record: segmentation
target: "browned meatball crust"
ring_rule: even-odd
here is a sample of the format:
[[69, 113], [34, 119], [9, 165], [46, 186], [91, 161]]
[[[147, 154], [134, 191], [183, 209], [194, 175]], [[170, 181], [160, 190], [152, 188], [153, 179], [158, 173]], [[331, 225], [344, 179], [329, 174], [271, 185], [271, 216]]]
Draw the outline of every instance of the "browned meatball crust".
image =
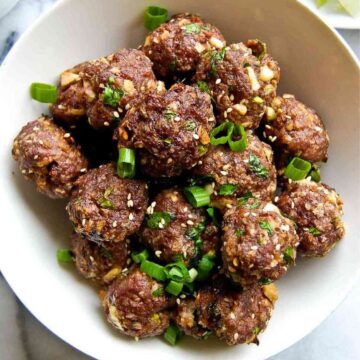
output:
[[86, 236], [93, 241], [123, 241], [128, 236], [138, 231], [145, 214], [148, 202], [147, 185], [144, 181], [131, 179], [123, 179], [118, 177], [114, 164], [107, 164], [91, 170], [86, 174], [78, 179], [76, 183], [76, 188], [73, 192], [69, 203], [66, 207], [76, 232]]
[[196, 297], [196, 306], [199, 311], [199, 324], [205, 328], [212, 330], [219, 339], [223, 340], [229, 345], [234, 345], [244, 343], [258, 343], [257, 335], [266, 328], [267, 324], [271, 317], [274, 304], [277, 299], [277, 290], [274, 284], [264, 286], [254, 285], [242, 290], [235, 287], [223, 284], [216, 284], [213, 286], [209, 286], [199, 291]]
[[149, 91], [164, 91], [164, 85], [157, 82], [152, 71], [152, 63], [141, 51], [133, 49], [122, 49], [113, 54], [91, 61], [85, 62], [71, 69], [64, 71], [61, 75], [57, 102], [51, 107], [54, 117], [69, 123], [74, 123], [86, 115], [91, 126], [97, 129], [111, 126], [117, 123], [134, 101]]
[[169, 324], [169, 313], [167, 310], [172, 303], [163, 291], [161, 295], [153, 294], [156, 289], [163, 288], [163, 285], [157, 282], [135, 267], [132, 272], [126, 278], [120, 278], [111, 284], [107, 292], [103, 301], [103, 307], [106, 315], [109, 322], [122, 333], [137, 338], [141, 338], [158, 335], [162, 334]]
[[163, 78], [168, 78], [175, 75], [182, 76], [195, 71], [197, 63], [199, 62], [204, 51], [214, 48], [221, 49], [225, 44], [225, 40], [223, 36], [217, 28], [209, 23], [205, 23], [199, 16], [188, 14], [180, 14], [174, 16], [166, 23], [161, 25], [148, 35], [142, 48], [145, 53], [154, 63], [154, 70], [156, 74]]
[[222, 255], [225, 272], [234, 281], [238, 282], [244, 286], [261, 281], [276, 280], [283, 276], [287, 272], [288, 266], [295, 262], [296, 254], [296, 249], [299, 243], [294, 224], [291, 220], [282, 216], [278, 208], [271, 203], [262, 202], [257, 208], [252, 208], [247, 204], [236, 209], [229, 210], [225, 213], [223, 223], [223, 240]]
[[199, 324], [199, 310], [194, 299], [183, 299], [178, 306], [174, 312], [173, 319], [176, 324], [186, 335], [191, 336], [197, 339], [201, 339], [206, 338], [206, 336], [210, 334], [210, 331]]
[[205, 153], [209, 143], [209, 133], [214, 125], [214, 119], [210, 97], [196, 88], [179, 83], [174, 85], [164, 94], [148, 94], [144, 102], [130, 109], [126, 115], [118, 130], [119, 146], [143, 149], [139, 154], [142, 171], [147, 175], [155, 177], [170, 177], [179, 175], [185, 169], [191, 169]]
[[282, 97], [277, 97], [273, 100], [271, 105], [276, 115], [275, 119], [269, 120], [265, 126], [265, 135], [275, 146], [282, 153], [286, 153], [293, 156], [298, 156], [311, 162], [326, 161], [329, 144], [329, 137], [327, 132], [321, 119], [314, 110], [308, 107], [299, 101], [292, 95], [287, 94]]
[[194, 81], [205, 81], [219, 113], [219, 120], [224, 121], [229, 120], [235, 123], [241, 124], [246, 128], [256, 129], [259, 125], [268, 103], [269, 105], [276, 95], [276, 90], [280, 75], [280, 69], [276, 61], [275, 62], [269, 54], [260, 54], [257, 49], [259, 42], [256, 40], [249, 40], [246, 44], [240, 43], [231, 45], [218, 52], [211, 50], [204, 55], [198, 66]]
[[52, 119], [44, 116], [25, 125], [14, 140], [12, 152], [14, 158], [19, 164], [20, 169], [25, 178], [34, 181], [38, 191], [52, 198], [63, 198], [68, 196], [77, 178], [83, 173], [87, 171], [88, 162], [75, 144], [71, 134], [66, 132], [55, 124]]
[[335, 245], [338, 241], [342, 239], [345, 233], [344, 225], [341, 220], [343, 212], [343, 201], [334, 189], [324, 184], [306, 180], [288, 183], [286, 190], [279, 197], [277, 204], [280, 209], [285, 215], [294, 220], [298, 227], [297, 231], [300, 239], [299, 251], [307, 256], [314, 257], [325, 256]]
[[101, 243], [92, 241], [81, 235], [74, 233], [71, 239], [71, 250], [74, 256], [76, 268], [85, 278], [97, 281], [97, 282], [107, 284], [114, 280], [127, 266], [130, 262], [129, 258], [128, 241], [116, 242], [103, 242]]
[[[236, 202], [236, 198], [250, 191], [253, 196], [266, 200], [272, 200], [276, 189], [276, 170], [273, 161], [273, 153], [270, 146], [260, 141], [257, 136], [253, 135], [251, 132], [247, 132], [248, 144], [246, 149], [241, 152], [234, 152], [227, 146], [218, 146], [212, 147], [193, 170], [194, 176], [209, 176], [214, 179], [212, 199], [213, 205], [222, 208], [230, 207]], [[220, 196], [221, 186], [231, 184], [237, 186], [231, 196]]]
[[205, 228], [200, 234], [200, 238], [204, 241], [200, 252], [209, 252], [216, 253], [220, 246], [220, 238], [218, 229], [211, 224], [205, 226], [205, 217], [199, 209], [195, 209], [189, 204], [181, 193], [175, 189], [169, 189], [163, 191], [156, 196], [154, 201], [147, 210], [148, 217], [155, 213], [164, 212], [171, 215], [171, 220], [168, 224], [160, 225], [156, 228], [150, 228], [145, 220], [143, 225], [140, 236], [143, 243], [150, 247], [161, 261], [167, 262], [171, 262], [176, 255], [181, 255], [187, 264], [197, 253], [195, 242], [191, 235], [191, 230], [202, 224]]

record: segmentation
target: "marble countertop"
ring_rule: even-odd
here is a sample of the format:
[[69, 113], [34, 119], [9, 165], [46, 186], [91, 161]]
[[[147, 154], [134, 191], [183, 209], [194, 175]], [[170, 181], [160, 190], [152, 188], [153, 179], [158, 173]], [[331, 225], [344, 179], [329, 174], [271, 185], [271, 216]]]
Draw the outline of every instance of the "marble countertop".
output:
[[[61, 359], [82, 360], [90, 358], [70, 346], [54, 335], [35, 319], [16, 297], [0, 273], [0, 360], [30, 360]], [[309, 335], [285, 351], [271, 358], [271, 360], [297, 360], [301, 359], [312, 360], [356, 360], [360, 359], [360, 343], [358, 339], [358, 333], [360, 329], [360, 284], [357, 284], [345, 300], [334, 313]], [[0, 19], [0, 64], [11, 47], [21, 34], [41, 13], [52, 5], [57, 0], [21, 0], [4, 18]], [[343, 30], [339, 32], [350, 45], [360, 59], [360, 30]]]

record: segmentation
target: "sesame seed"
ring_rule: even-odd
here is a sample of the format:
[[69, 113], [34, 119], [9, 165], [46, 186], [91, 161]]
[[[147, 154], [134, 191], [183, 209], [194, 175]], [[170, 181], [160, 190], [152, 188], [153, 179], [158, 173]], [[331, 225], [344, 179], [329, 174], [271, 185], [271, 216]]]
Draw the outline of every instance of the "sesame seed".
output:
[[231, 113], [233, 109], [232, 108], [228, 108], [226, 111], [227, 113]]
[[104, 124], [104, 126], [109, 126], [110, 125], [109, 122], [105, 121]]
[[176, 300], [176, 302], [179, 306], [181, 302], [181, 301], [178, 297]]
[[228, 112], [224, 111], [224, 116], [225, 120], [227, 117], [227, 113]]
[[265, 128], [269, 129], [273, 128], [271, 126], [267, 124], [266, 126], [265, 124]]
[[236, 341], [238, 339], [239, 335], [240, 334], [236, 333], [234, 335], [234, 340]]
[[41, 140], [39, 140], [39, 144], [43, 145], [43, 141]]
[[151, 204], [151, 207], [155, 208], [154, 207], [156, 206], [156, 202], [154, 200]]
[[186, 228], [187, 227], [185, 223], [181, 223], [181, 227]]
[[204, 163], [200, 160], [198, 163], [198, 165], [202, 165]]
[[252, 250], [256, 251], [258, 248], [258, 246], [251, 246], [251, 250]]
[[185, 206], [183, 209], [184, 212], [187, 212], [188, 210], [187, 206], [186, 208]]
[[278, 202], [279, 198], [277, 195], [274, 200], [274, 202]]
[[134, 217], [133, 213], [130, 213], [129, 215], [129, 219], [131, 222], [134, 218]]
[[164, 229], [164, 224], [161, 223], [161, 221], [158, 225], [159, 229]]
[[232, 93], [229, 98], [232, 102], [234, 99], [234, 95]]
[[139, 341], [139, 337], [135, 336], [134, 339], [137, 343]]
[[113, 227], [115, 228], [117, 225], [117, 221], [114, 221], [112, 224]]
[[236, 318], [234, 313], [232, 311], [230, 314], [230, 318], [234, 320]]
[[65, 133], [63, 137], [66, 138], [68, 138], [72, 135], [69, 133]]
[[26, 174], [26, 170], [24, 168], [23, 170], [22, 168], [21, 173]]
[[226, 204], [226, 206], [228, 209], [232, 209], [232, 205], [230, 204]]
[[175, 116], [174, 119], [174, 121], [178, 122], [179, 121], [182, 119], [178, 116]]
[[252, 313], [251, 316], [252, 319], [256, 318], [255, 317], [255, 313]]
[[85, 217], [83, 220], [82, 218], [82, 226], [85, 226], [86, 222], [86, 221]]
[[199, 139], [199, 135], [195, 133], [194, 132], [193, 137], [194, 139], [198, 140]]
[[119, 118], [120, 115], [119, 114], [117, 111], [114, 111], [113, 114], [115, 118]]
[[157, 250], [156, 252], [155, 250], [155, 255], [158, 257], [160, 257], [162, 253], [162, 251], [161, 250]]
[[276, 250], [279, 251], [281, 247], [280, 243], [279, 245], [278, 243], [275, 247]]
[[130, 192], [129, 194], [128, 192], [127, 199], [130, 200], [132, 196]]
[[127, 207], [131, 208], [132, 206], [133, 208], [134, 202], [133, 204], [133, 200], [128, 200], [127, 203]]
[[190, 220], [186, 220], [188, 221], [186, 223], [191, 226], [194, 225], [194, 222]]
[[130, 108], [130, 104], [126, 104], [125, 109], [125, 110], [129, 110]]
[[83, 173], [87, 171], [87, 169], [85, 168], [83, 168], [79, 170], [81, 171], [79, 172]]
[[264, 130], [263, 134], [263, 137], [266, 138], [266, 132]]
[[188, 218], [191, 219], [193, 217], [192, 214], [188, 214]]
[[185, 299], [186, 297], [186, 295], [185, 294], [181, 294], [180, 297], [181, 299]]
[[227, 176], [228, 174], [228, 172], [226, 171], [220, 171], [220, 172], [223, 176]]
[[160, 221], [161, 224], [165, 225], [165, 223], [166, 223], [164, 218], [161, 218]]
[[38, 159], [38, 155], [35, 155], [34, 158], [34, 160]]
[[221, 83], [221, 79], [219, 77], [215, 82], [215, 84], [220, 84]]
[[210, 117], [208, 120], [208, 122], [212, 122], [216, 120], [215, 119], [214, 117]]
[[34, 126], [33, 129], [34, 131], [38, 131], [40, 129], [36, 126]]

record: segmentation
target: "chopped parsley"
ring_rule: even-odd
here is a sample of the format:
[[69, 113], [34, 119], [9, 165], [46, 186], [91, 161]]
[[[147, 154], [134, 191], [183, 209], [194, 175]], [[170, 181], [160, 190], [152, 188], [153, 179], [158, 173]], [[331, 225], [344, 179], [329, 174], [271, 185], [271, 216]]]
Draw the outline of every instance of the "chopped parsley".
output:
[[198, 254], [202, 251], [201, 250], [203, 243], [201, 239], [200, 234], [205, 230], [205, 226], [203, 223], [199, 223], [198, 225], [188, 229], [186, 233], [187, 236], [195, 242], [196, 254]]
[[268, 278], [262, 278], [257, 282], [261, 285], [267, 285], [272, 283], [272, 280]]
[[172, 139], [168, 138], [164, 140], [163, 140], [165, 144], [169, 146], [170, 145], [172, 144]]
[[238, 202], [239, 206], [241, 206], [245, 205], [248, 201], [249, 199], [254, 197], [252, 193], [253, 192], [248, 191], [244, 193], [242, 197], [238, 198]]
[[167, 121], [168, 120], [173, 120], [176, 116], [177, 114], [175, 112], [168, 108], [166, 108], [164, 112], [163, 113], [163, 114]]
[[258, 199], [254, 199], [253, 203], [252, 204], [248, 204], [245, 206], [249, 209], [254, 209], [258, 208], [260, 204], [260, 200]]
[[211, 66], [210, 75], [215, 76], [217, 73], [217, 64], [224, 59], [225, 53], [225, 47], [224, 47], [218, 52], [217, 50], [213, 50], [209, 52], [210, 62]]
[[197, 126], [195, 121], [191, 120], [187, 121], [184, 125], [184, 129], [189, 131], [193, 131], [195, 130]]
[[108, 209], [114, 209], [114, 207], [115, 207], [113, 203], [109, 198], [110, 194], [113, 192], [113, 188], [109, 187], [104, 191], [103, 195], [97, 202], [100, 207]]
[[172, 219], [172, 215], [168, 212], [154, 212], [153, 214], [149, 215], [147, 221], [147, 225], [149, 228], [156, 229], [163, 229], [167, 227], [170, 223]]
[[250, 64], [248, 63], [244, 63], [243, 68], [250, 67]]
[[201, 91], [209, 94], [210, 93], [210, 89], [207, 84], [207, 83], [203, 81], [199, 81], [198, 80], [197, 85], [200, 90]]
[[198, 151], [200, 157], [204, 156], [207, 152], [207, 150], [208, 150], [206, 146], [202, 145], [200, 145], [197, 147]]
[[214, 208], [210, 207], [206, 210], [208, 215], [212, 221], [215, 226], [220, 227], [221, 220], [219, 218], [218, 210]]
[[251, 153], [250, 152], [249, 160], [250, 170], [257, 176], [265, 179], [268, 178], [269, 174], [267, 169], [262, 165], [258, 157], [255, 155]]
[[223, 196], [227, 196], [231, 195], [235, 193], [237, 189], [237, 186], [232, 184], [224, 184], [223, 186], [222, 184], [219, 190], [219, 195]]
[[118, 106], [119, 102], [124, 95], [124, 91], [122, 89], [118, 89], [114, 88], [110, 85], [110, 81], [105, 87], [102, 96], [103, 103], [110, 106], [114, 108]]
[[261, 332], [261, 328], [257, 326], [256, 327], [252, 329], [252, 333], [255, 335], [257, 335]]
[[317, 227], [310, 226], [308, 230], [309, 233], [315, 236], [321, 235], [321, 231], [316, 228]]
[[245, 233], [246, 233], [244, 229], [239, 229], [235, 230], [235, 235], [239, 237], [245, 235]]
[[283, 256], [286, 263], [293, 263], [295, 259], [296, 254], [294, 248], [293, 248], [289, 246], [285, 249]]
[[161, 297], [159, 296], [163, 295], [164, 291], [162, 287], [160, 287], [158, 288], [152, 292], [152, 296], [155, 297]]
[[260, 228], [261, 228], [267, 231], [270, 236], [273, 234], [273, 230], [271, 226], [268, 222], [264, 220], [260, 220], [259, 224]]
[[199, 34], [201, 31], [201, 25], [199, 24], [194, 23], [190, 23], [190, 24], [185, 25], [185, 29], [186, 33], [190, 33]]

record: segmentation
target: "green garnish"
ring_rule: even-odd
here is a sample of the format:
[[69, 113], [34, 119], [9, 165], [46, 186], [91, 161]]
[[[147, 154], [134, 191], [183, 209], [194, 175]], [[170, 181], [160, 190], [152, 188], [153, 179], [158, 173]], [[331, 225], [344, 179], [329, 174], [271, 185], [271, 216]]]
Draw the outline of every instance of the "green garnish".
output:
[[225, 122], [210, 131], [210, 141], [211, 145], [215, 146], [219, 145], [223, 145], [227, 143], [233, 132], [234, 126], [235, 125], [231, 122]]
[[138, 252], [133, 252], [131, 253], [131, 257], [134, 262], [138, 264], [145, 260], [147, 260], [149, 257], [149, 253], [147, 249], [144, 249], [143, 251], [136, 253]]
[[103, 208], [109, 209], [113, 209], [114, 207], [114, 205], [112, 201], [108, 198], [113, 191], [113, 188], [109, 187], [108, 187], [103, 194], [103, 196], [97, 201], [98, 205], [102, 207]]
[[181, 333], [177, 326], [176, 326], [173, 324], [171, 324], [166, 330], [164, 334], [164, 339], [170, 344], [174, 346], [177, 342], [179, 339]]
[[284, 174], [286, 177], [290, 179], [295, 181], [305, 179], [311, 169], [311, 163], [302, 159], [298, 157], [294, 157], [290, 162], [285, 169]]
[[201, 31], [201, 26], [200, 24], [192, 23], [190, 24], [185, 25], [185, 29], [186, 33], [192, 33], [199, 34]]
[[170, 223], [172, 219], [171, 213], [167, 212], [155, 212], [152, 214], [148, 215], [147, 221], [147, 225], [149, 228], [156, 229], [163, 229], [167, 227]]
[[40, 83], [32, 83], [30, 87], [30, 94], [32, 98], [33, 99], [39, 102], [46, 103], [55, 103], [57, 99], [57, 90], [56, 86], [50, 84]]
[[267, 231], [270, 236], [273, 234], [273, 230], [271, 226], [268, 222], [264, 220], [260, 220], [259, 224], [260, 228], [261, 228]]
[[229, 196], [235, 193], [237, 189], [237, 185], [229, 184], [224, 184], [223, 186], [222, 184], [219, 190], [219, 195], [224, 196]]
[[198, 80], [197, 85], [200, 90], [200, 91], [210, 94], [210, 89], [207, 84], [207, 83], [203, 81], [199, 81]]
[[159, 288], [155, 290], [152, 292], [152, 296], [157, 297], [159, 297], [163, 295], [164, 291], [162, 287], [159, 287]]
[[71, 251], [67, 249], [58, 249], [57, 252], [57, 258], [58, 262], [63, 263], [69, 263], [73, 262], [73, 257]]
[[133, 178], [135, 175], [135, 150], [127, 148], [120, 148], [119, 151], [119, 155], [117, 165], [117, 173], [119, 177], [124, 178]]
[[198, 225], [188, 229], [186, 233], [187, 236], [195, 242], [196, 254], [199, 254], [201, 251], [201, 247], [202, 249], [203, 242], [201, 239], [201, 233], [205, 230], [205, 226], [203, 223], [199, 223]]
[[239, 229], [235, 230], [235, 235], [239, 237], [245, 235], [245, 233], [246, 233], [244, 229]]
[[254, 199], [253, 204], [247, 205], [245, 206], [249, 209], [254, 209], [258, 208], [260, 204], [260, 200], [258, 199]]
[[144, 19], [144, 26], [149, 30], [153, 30], [159, 26], [161, 24], [166, 22], [168, 16], [168, 12], [167, 9], [155, 6], [148, 6], [145, 12]]
[[170, 63], [168, 67], [170, 69], [168, 70], [175, 71], [177, 64], [178, 61], [177, 58], [174, 58]]
[[200, 281], [202, 281], [208, 278], [210, 275], [211, 270], [212, 270], [215, 265], [214, 258], [213, 256], [206, 254], [208, 255], [204, 255], [200, 260], [198, 264], [198, 269], [197, 267], [198, 274], [197, 279]]
[[228, 140], [229, 146], [232, 151], [240, 152], [245, 150], [247, 146], [247, 135], [245, 130], [243, 126], [239, 124], [234, 124], [234, 128], [232, 134], [230, 135]]
[[239, 206], [242, 206], [246, 204], [250, 198], [254, 198], [253, 194], [251, 193], [253, 192], [248, 191], [244, 193], [242, 197], [238, 198], [238, 202]]
[[249, 160], [250, 170], [257, 176], [265, 179], [268, 178], [269, 174], [267, 169], [262, 165], [258, 157], [252, 153], [251, 153], [249, 157]]
[[285, 249], [283, 256], [286, 263], [293, 263], [295, 259], [296, 254], [294, 248], [293, 248], [289, 246]]
[[205, 156], [204, 155], [207, 153], [207, 149], [208, 150], [206, 146], [202, 145], [198, 145], [197, 148], [198, 149], [199, 157]]
[[217, 209], [211, 207], [206, 210], [208, 215], [211, 219], [215, 226], [220, 227], [220, 223], [219, 216], [217, 212]]
[[321, 231], [316, 228], [316, 227], [311, 226], [308, 228], [308, 232], [313, 235], [316, 236], [321, 235]]
[[184, 129], [189, 131], [193, 131], [195, 130], [197, 125], [195, 124], [197, 123], [191, 120], [187, 121], [184, 125]]
[[196, 208], [202, 207], [210, 204], [210, 196], [208, 192], [203, 188], [198, 186], [192, 186], [184, 189], [184, 194], [187, 199], [192, 206]]
[[175, 112], [168, 108], [166, 108], [163, 114], [165, 116], [166, 120], [173, 120], [176, 116], [177, 114]]
[[104, 104], [112, 107], [115, 108], [119, 105], [119, 102], [124, 95], [124, 91], [122, 89], [118, 89], [114, 88], [109, 84], [107, 84], [104, 89], [103, 91], [102, 98]]
[[255, 335], [257, 335], [261, 332], [261, 328], [257, 326], [256, 327], [252, 329], [252, 333]]
[[225, 53], [225, 47], [224, 47], [219, 51], [215, 50], [211, 50], [209, 54], [211, 67], [210, 73], [213, 77], [214, 76], [217, 74], [217, 64], [224, 59]]
[[267, 285], [272, 283], [273, 281], [270, 279], [266, 278], [262, 278], [257, 282], [261, 285]]
[[310, 177], [311, 175], [312, 180], [316, 182], [320, 182], [321, 180], [320, 170], [318, 166], [314, 165], [313, 165], [312, 169], [309, 174]]

